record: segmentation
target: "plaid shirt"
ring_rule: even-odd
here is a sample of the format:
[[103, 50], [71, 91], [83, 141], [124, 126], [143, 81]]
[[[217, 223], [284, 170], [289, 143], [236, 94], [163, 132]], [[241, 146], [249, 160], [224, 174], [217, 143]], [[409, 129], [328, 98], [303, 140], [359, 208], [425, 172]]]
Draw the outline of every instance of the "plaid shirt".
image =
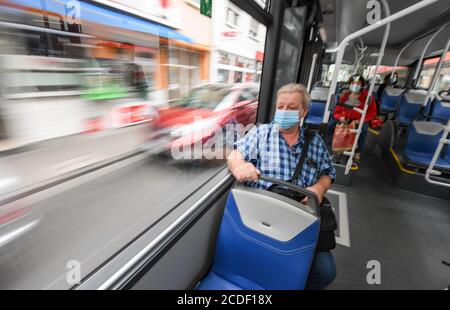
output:
[[[235, 144], [236, 149], [242, 153], [246, 161], [253, 163], [262, 175], [288, 181], [293, 175], [298, 162], [305, 142], [304, 131], [302, 130], [300, 135], [296, 144], [290, 147], [280, 132], [278, 124], [272, 122], [268, 124], [258, 125], [252, 128], [245, 136], [238, 140]], [[297, 185], [305, 188], [315, 184], [321, 176], [325, 175], [330, 177], [334, 181], [336, 177], [336, 172], [327, 149], [320, 135], [315, 132], [309, 147], [307, 157], [302, 171], [299, 177], [292, 181]], [[245, 183], [252, 187], [258, 187], [266, 189], [272, 184], [261, 180], [258, 183], [250, 182]]]

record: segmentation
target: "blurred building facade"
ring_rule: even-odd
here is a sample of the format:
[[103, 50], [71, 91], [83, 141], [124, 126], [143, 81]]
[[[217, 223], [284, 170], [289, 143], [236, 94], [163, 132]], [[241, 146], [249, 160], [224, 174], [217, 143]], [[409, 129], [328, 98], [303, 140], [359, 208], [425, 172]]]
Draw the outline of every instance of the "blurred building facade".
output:
[[158, 63], [160, 71], [156, 82], [155, 95], [158, 102], [167, 102], [178, 100], [187, 94], [192, 87], [209, 81], [210, 56], [212, 37], [212, 23], [211, 19], [200, 14], [200, 0], [152, 0], [148, 1], [130, 0], [97, 0], [97, 2], [111, 6], [144, 17], [173, 28], [180, 33], [191, 39], [191, 42], [172, 40], [162, 37], [160, 39]]
[[151, 121], [153, 107], [178, 99], [188, 92], [190, 87], [209, 81], [211, 40], [211, 19], [200, 14], [197, 1], [173, 0], [101, 0], [95, 1], [43, 0], [39, 1], [23, 0], [1, 0], [0, 20], [7, 22], [7, 26], [3, 25], [0, 40], [1, 92], [0, 115], [0, 152], [4, 146], [8, 149], [44, 140], [87, 132], [95, 132]]
[[190, 89], [194, 86], [209, 82], [210, 58], [212, 38], [212, 20], [208, 17], [204, 16], [200, 14], [200, 1], [190, 0], [165, 0], [166, 5], [170, 6], [178, 18], [179, 26], [178, 31], [187, 37], [192, 39], [192, 43], [177, 41], [164, 41], [161, 47], [161, 51], [162, 59], [166, 62], [163, 66], [164, 74], [168, 76], [166, 83], [161, 87], [168, 90], [168, 101], [177, 100], [187, 95]]
[[[241, 82], [260, 82], [262, 64], [264, 53], [265, 39], [266, 31], [265, 27], [245, 12], [240, 9], [228, 0], [221, 1], [213, 1], [212, 19], [213, 25], [213, 46], [211, 68], [211, 80], [215, 81], [232, 83]], [[265, 1], [259, 1], [263, 7]]]

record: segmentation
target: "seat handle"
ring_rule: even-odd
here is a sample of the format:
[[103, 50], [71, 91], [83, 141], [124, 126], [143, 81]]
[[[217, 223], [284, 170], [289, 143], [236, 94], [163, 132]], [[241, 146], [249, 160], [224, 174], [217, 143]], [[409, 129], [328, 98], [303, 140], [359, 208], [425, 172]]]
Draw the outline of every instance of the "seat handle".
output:
[[260, 180], [280, 185], [298, 192], [308, 197], [308, 200], [316, 212], [317, 215], [320, 215], [320, 205], [319, 200], [316, 194], [313, 192], [306, 189], [285, 181], [271, 177], [263, 176], [261, 175], [259, 178]]

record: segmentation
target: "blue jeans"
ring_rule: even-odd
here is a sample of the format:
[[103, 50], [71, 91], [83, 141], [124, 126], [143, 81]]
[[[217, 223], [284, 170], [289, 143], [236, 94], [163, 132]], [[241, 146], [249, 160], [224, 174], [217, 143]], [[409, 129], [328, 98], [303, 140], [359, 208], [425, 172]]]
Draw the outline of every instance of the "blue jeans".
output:
[[336, 277], [336, 267], [334, 258], [330, 251], [325, 251], [321, 252], [315, 253], [306, 285], [305, 290], [320, 290], [324, 289], [333, 282]]
[[[358, 149], [361, 153], [364, 146], [366, 138], [368, 133], [369, 123], [364, 123], [358, 142]], [[332, 118], [329, 123], [328, 126], [328, 141], [332, 142], [334, 132], [337, 122], [334, 118]]]

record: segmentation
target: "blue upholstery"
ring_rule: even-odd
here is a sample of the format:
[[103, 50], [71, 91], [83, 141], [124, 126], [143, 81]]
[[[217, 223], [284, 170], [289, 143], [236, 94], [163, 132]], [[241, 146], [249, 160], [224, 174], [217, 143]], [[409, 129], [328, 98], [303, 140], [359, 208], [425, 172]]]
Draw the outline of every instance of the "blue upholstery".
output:
[[325, 107], [326, 103], [321, 101], [317, 101], [313, 100], [310, 104], [310, 109], [308, 114], [306, 117], [305, 121], [307, 124], [316, 125], [321, 125], [323, 118], [325, 110]]
[[213, 272], [210, 272], [206, 278], [200, 282], [196, 289], [199, 290], [242, 290], [242, 288], [228, 281], [224, 278], [220, 276]]
[[[255, 290], [270, 289], [274, 290], [285, 289], [291, 290], [304, 289], [315, 250], [320, 224], [320, 220], [311, 214], [295, 206], [268, 195], [257, 193], [258, 197], [251, 199], [257, 215], [266, 211], [259, 212], [262, 203], [258, 198], [269, 200], [267, 206], [275, 208], [270, 211], [280, 220], [269, 228], [263, 227], [269, 231], [283, 230], [283, 223], [290, 221], [284, 218], [280, 218], [282, 208], [292, 208], [302, 216], [302, 212], [309, 218], [311, 225], [306, 225], [304, 229], [298, 232], [294, 230], [293, 237], [288, 240], [279, 240], [275, 237], [257, 231], [257, 228], [253, 229], [247, 221], [249, 215], [243, 211], [237, 202], [238, 193], [233, 189], [229, 194], [217, 241], [214, 261], [211, 271], [200, 283], [196, 288], [200, 290], [215, 290], [238, 289]], [[277, 206], [277, 201], [283, 202], [285, 206]]]
[[[414, 121], [408, 129], [407, 138], [403, 154], [406, 162], [422, 166], [428, 166], [431, 162], [432, 159], [443, 133], [444, 127], [443, 125], [437, 123], [422, 121]], [[450, 170], [450, 156], [448, 148], [441, 152], [441, 153], [436, 164], [436, 168], [446, 170]]]
[[400, 99], [398, 111], [396, 115], [396, 119], [397, 119], [400, 126], [409, 126], [414, 119], [418, 116], [421, 110], [426, 96], [426, 92], [421, 90], [410, 90], [402, 94]]
[[437, 98], [434, 100], [432, 109], [430, 115], [433, 117], [441, 119], [444, 121], [448, 121], [450, 118], [450, 100], [449, 96], [448, 96], [441, 98]]
[[322, 122], [325, 112], [325, 108], [328, 95], [329, 91], [329, 87], [317, 86], [312, 89], [311, 94], [311, 100], [308, 114], [305, 119], [305, 123], [310, 125], [321, 126]]
[[380, 109], [380, 111], [384, 113], [393, 112], [396, 110], [398, 102], [400, 98], [400, 97], [404, 91], [403, 89], [392, 88], [392, 86], [387, 86], [384, 90], [381, 96]]

